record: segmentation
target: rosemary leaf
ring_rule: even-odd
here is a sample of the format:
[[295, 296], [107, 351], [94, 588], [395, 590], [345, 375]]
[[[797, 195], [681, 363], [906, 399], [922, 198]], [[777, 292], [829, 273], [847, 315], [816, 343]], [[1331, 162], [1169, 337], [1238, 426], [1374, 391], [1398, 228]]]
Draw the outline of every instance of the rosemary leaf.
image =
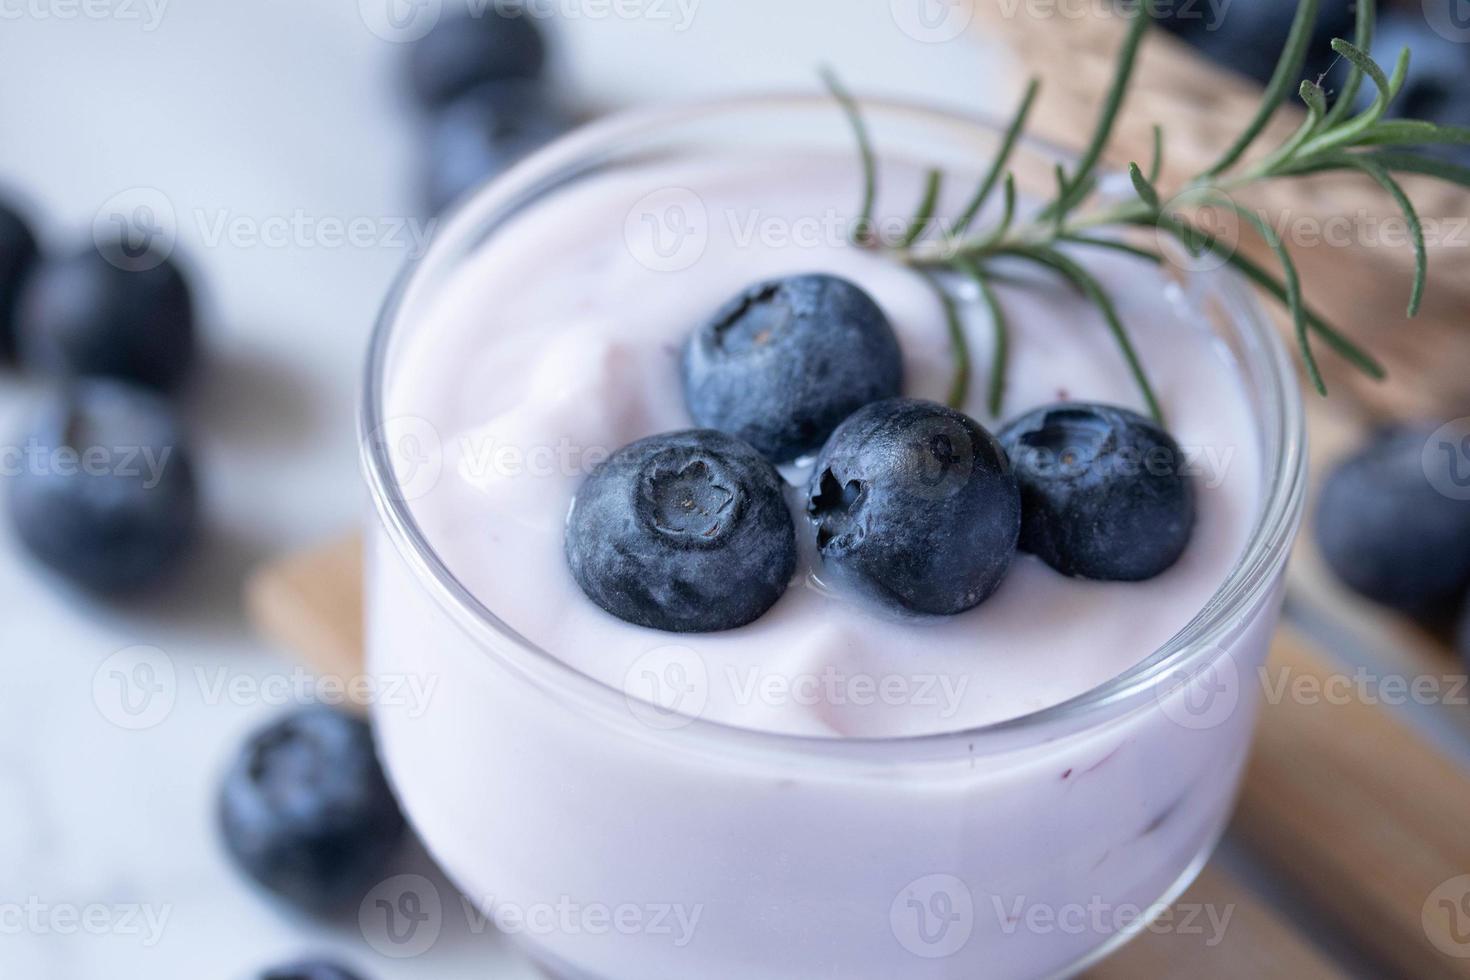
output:
[[1415, 273], [1406, 315], [1412, 319], [1419, 312], [1427, 278], [1427, 250], [1422, 223], [1413, 204], [1401, 186], [1383, 166], [1363, 155], [1342, 154], [1343, 165], [1355, 168], [1371, 177], [1392, 196], [1407, 222], [1415, 254]]
[[[1078, 192], [1090, 188], [1089, 182], [1104, 151], [1109, 142], [1135, 67], [1141, 42], [1153, 20], [1153, 0], [1138, 0], [1137, 9], [1133, 14], [1119, 54], [1114, 76], [1104, 101], [1097, 125], [1090, 141], [1079, 160], [1074, 174], [1068, 182], [1069, 191], [1042, 214], [1043, 218], [1062, 219], [1086, 194]], [[1314, 5], [1318, 0], [1303, 0]]]
[[1254, 228], [1276, 256], [1282, 268], [1286, 304], [1292, 318], [1294, 331], [1300, 352], [1310, 380], [1319, 394], [1326, 396], [1327, 389], [1311, 346], [1299, 276], [1293, 259], [1279, 236], [1266, 220], [1257, 213], [1231, 201], [1229, 207]]
[[1246, 128], [1204, 176], [1214, 177], [1229, 169], [1239, 160], [1265, 128], [1286, 96], [1287, 92], [1300, 76], [1318, 13], [1319, 0], [1301, 0], [1282, 53], [1256, 114]]
[[859, 218], [853, 232], [853, 239], [856, 244], [865, 245], [871, 243], [874, 237], [874, 214], [876, 203], [878, 180], [876, 156], [859, 104], [844, 87], [833, 70], [829, 68], [822, 68], [822, 77], [828, 89], [840, 105], [848, 120], [858, 144], [863, 172], [864, 186]]
[[1145, 176], [1137, 163], [1129, 163], [1129, 175], [1135, 189], [1139, 196], [1152, 211], [1158, 211], [1161, 205], [1159, 194], [1150, 181]]
[[[1351, 110], [1362, 84], [1364, 73], [1358, 66], [1352, 65], [1347, 81], [1320, 125], [1324, 131], [1341, 122]], [[1376, 19], [1376, 0], [1356, 0], [1356, 16], [1354, 46], [1363, 51], [1371, 51]]]
[[935, 167], [928, 171], [923, 196], [910, 224], [909, 230], [900, 246], [906, 248], [913, 246], [923, 235], [936, 210], [943, 182], [944, 173]]
[[1157, 183], [1161, 176], [1164, 159], [1163, 130], [1160, 125], [1154, 124], [1152, 128], [1152, 155], [1150, 167], [1148, 173], [1148, 181], [1153, 184]]
[[956, 236], [961, 236], [968, 230], [982, 209], [1000, 178], [1006, 171], [1007, 163], [1024, 128], [1040, 88], [1040, 80], [1033, 78], [1029, 82], [1025, 93], [986, 175], [976, 193], [959, 218], [954, 232]]
[[988, 394], [988, 409], [991, 417], [999, 417], [1003, 407], [1009, 356], [1009, 326], [1003, 309], [982, 267], [975, 261], [963, 258], [956, 261], [955, 268], [975, 283], [992, 319], [994, 343]]
[[1419, 120], [1389, 120], [1380, 122], [1363, 134], [1354, 144], [1358, 146], [1400, 146], [1463, 145], [1470, 144], [1470, 127], [1447, 126]]
[[1069, 280], [1098, 307], [1123, 354], [1150, 414], [1160, 425], [1164, 424], [1163, 413], [1135, 348], [1111, 298], [1103, 287], [1084, 268], [1056, 249], [1048, 246], [1016, 245], [1006, 249], [1001, 253], [1028, 259], [1053, 269]]
[[944, 309], [954, 362], [954, 374], [946, 404], [956, 410], [962, 410], [967, 400], [971, 371], [971, 357], [962, 319], [958, 305], [938, 274], [926, 271], [922, 276], [930, 285]]
[[1121, 252], [1152, 263], [1161, 265], [1165, 260], [1164, 256], [1158, 252], [1136, 246], [1122, 240], [1077, 234], [1063, 235], [1060, 241]]
[[1381, 67], [1365, 52], [1350, 43], [1336, 38], [1332, 43], [1333, 50], [1349, 60], [1373, 81], [1377, 89], [1373, 103], [1359, 115], [1313, 138], [1302, 149], [1301, 154], [1303, 158], [1352, 144], [1377, 125], [1407, 76], [1410, 54], [1407, 48], [1402, 51], [1392, 76], [1386, 76]]

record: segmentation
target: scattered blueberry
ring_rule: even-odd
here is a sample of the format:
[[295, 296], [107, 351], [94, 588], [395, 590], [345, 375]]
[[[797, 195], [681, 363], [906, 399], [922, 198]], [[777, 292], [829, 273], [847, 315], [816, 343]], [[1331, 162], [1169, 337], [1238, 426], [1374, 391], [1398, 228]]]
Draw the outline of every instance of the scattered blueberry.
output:
[[673, 632], [712, 632], [740, 627], [760, 617], [781, 597], [796, 571], [795, 531], [778, 472], [750, 446], [727, 434], [710, 430], [692, 430], [649, 437], [617, 451], [587, 479], [577, 496], [568, 519], [565, 548], [572, 574], [585, 593], [602, 608], [627, 622]]
[[361, 980], [357, 974], [333, 962], [322, 960], [310, 960], [282, 966], [268, 970], [261, 976], [261, 980]]
[[117, 377], [164, 390], [175, 389], [189, 373], [195, 355], [195, 323], [191, 289], [179, 268], [165, 256], [135, 250], [119, 239], [88, 248], [64, 258], [42, 262], [23, 291], [19, 319], [19, 344], [22, 361], [39, 372], [63, 377], [92, 376]]
[[740, 437], [776, 462], [785, 462], [820, 448], [838, 424], [863, 405], [900, 394], [903, 371], [902, 354], [888, 319], [872, 298], [856, 285], [834, 276], [813, 274], [758, 283], [731, 300], [687, 341], [682, 371], [687, 403], [696, 423]]
[[13, 359], [16, 351], [16, 322], [18, 306], [23, 284], [39, 260], [39, 250], [35, 237], [23, 217], [4, 202], [0, 202], [0, 358]]
[[[1162, 27], [1194, 46], [1213, 61], [1264, 83], [1270, 79], [1280, 57], [1296, 13], [1297, 3], [1278, 0], [1232, 0], [1225, 4], [1201, 2], [1157, 5], [1158, 21]], [[1337, 58], [1330, 45], [1334, 37], [1353, 38], [1355, 26], [1354, 0], [1323, 0], [1301, 78], [1314, 78], [1328, 70]], [[1297, 86], [1289, 86], [1294, 98]]]
[[425, 179], [427, 201], [431, 213], [438, 214], [472, 188], [500, 172], [565, 131], [571, 125], [568, 116], [546, 97], [543, 87], [534, 82], [512, 81], [489, 83], [458, 98], [431, 121]]
[[999, 434], [1020, 485], [1023, 516], [1020, 546], [1065, 575], [1107, 581], [1142, 581], [1161, 574], [1176, 562], [1189, 542], [1195, 518], [1195, 491], [1184, 471], [1184, 456], [1174, 439], [1156, 423], [1131, 411], [1107, 405], [1067, 402], [1037, 409], [1006, 425]]
[[45, 565], [81, 586], [102, 593], [118, 593], [150, 586], [178, 563], [195, 532], [198, 508], [192, 457], [184, 429], [172, 406], [158, 394], [114, 380], [79, 381], [47, 399], [19, 450], [10, 484], [9, 513], [19, 540]]
[[999, 587], [1015, 554], [1022, 509], [1017, 486], [998, 443], [983, 427], [965, 415], [935, 403], [913, 399], [891, 399], [863, 406], [837, 428], [821, 452], [807, 492], [807, 510], [816, 527], [816, 545], [827, 569], [914, 613], [954, 615], [980, 604]]
[[539, 78], [546, 59], [545, 42], [531, 12], [503, 3], [494, 3], [474, 12], [443, 19], [410, 49], [408, 64], [409, 81], [415, 96], [424, 107], [431, 109], [443, 106], [485, 82]]
[[[1470, 503], [1439, 493], [1426, 470], [1425, 447], [1436, 426], [1398, 426], [1377, 434], [1364, 448], [1337, 465], [1324, 482], [1316, 511], [1316, 539], [1327, 564], [1346, 585], [1374, 601], [1412, 613], [1433, 613], [1458, 600], [1470, 583]], [[1456, 485], [1455, 459], [1428, 454], [1430, 464], [1445, 468], [1435, 479], [1443, 486]]]
[[242, 869], [264, 887], [310, 912], [328, 913], [356, 903], [379, 878], [403, 836], [406, 825], [376, 757], [368, 723], [324, 706], [310, 706], [293, 712], [250, 737], [224, 779], [219, 800], [219, 813], [226, 847]]

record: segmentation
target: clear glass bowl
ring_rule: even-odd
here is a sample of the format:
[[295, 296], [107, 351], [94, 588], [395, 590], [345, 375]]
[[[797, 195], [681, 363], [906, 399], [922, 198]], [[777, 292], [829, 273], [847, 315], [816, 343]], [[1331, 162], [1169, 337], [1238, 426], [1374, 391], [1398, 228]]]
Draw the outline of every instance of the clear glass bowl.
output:
[[[515, 934], [533, 956], [559, 976], [603, 980], [716, 977], [954, 980], [1062, 975], [1079, 969], [1134, 934], [1190, 882], [1214, 847], [1232, 808], [1259, 704], [1255, 672], [1264, 660], [1280, 605], [1282, 573], [1303, 506], [1303, 415], [1291, 359], [1249, 292], [1229, 274], [1200, 275], [1186, 285], [1208, 299], [1216, 333], [1238, 361], [1255, 411], [1263, 478], [1259, 516], [1243, 554], [1211, 600], [1178, 635], [1119, 676], [1061, 705], [975, 730], [923, 737], [836, 740], [757, 732], [698, 718], [650, 725], [650, 710], [526, 641], [457, 581], [417, 526], [396, 477], [382, 398], [401, 344], [424, 305], [472, 252], [522, 209], [574, 181], [655, 155], [773, 147], [824, 152], [850, 147], [850, 134], [825, 98], [765, 97], [625, 114], [573, 134], [487, 186], [455, 212], [424, 257], [397, 284], [372, 338], [361, 421], [366, 475], [377, 516], [369, 535], [366, 590], [368, 667], [383, 675], [431, 675], [437, 684], [428, 711], [381, 703], [374, 713], [382, 753], [395, 789], [428, 848], [472, 900], [518, 912]], [[866, 105], [879, 147], [965, 172], [994, 152], [1001, 133], [989, 122], [907, 104], [872, 102]], [[1049, 177], [1059, 152], [1034, 142], [1020, 148], [1016, 169]]]

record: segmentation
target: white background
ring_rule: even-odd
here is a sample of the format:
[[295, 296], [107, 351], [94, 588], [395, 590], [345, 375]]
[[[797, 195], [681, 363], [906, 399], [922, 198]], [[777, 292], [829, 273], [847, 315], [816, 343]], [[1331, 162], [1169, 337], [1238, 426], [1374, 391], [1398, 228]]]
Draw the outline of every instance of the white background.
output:
[[[118, 196], [172, 213], [182, 257], [202, 292], [209, 367], [186, 401], [202, 455], [209, 532], [197, 558], [175, 586], [145, 601], [109, 607], [70, 594], [29, 567], [0, 523], [0, 849], [0, 977], [20, 979], [247, 977], [274, 961], [313, 951], [339, 952], [369, 977], [530, 977], [500, 939], [473, 931], [446, 889], [444, 934], [427, 954], [408, 961], [386, 961], [367, 948], [355, 924], [309, 924], [261, 897], [228, 866], [213, 826], [213, 794], [219, 771], [243, 735], [280, 709], [259, 695], [219, 697], [219, 682], [281, 678], [290, 664], [252, 638], [240, 612], [239, 580], [252, 564], [349, 528], [365, 509], [356, 469], [354, 405], [365, 338], [389, 280], [412, 249], [401, 224], [418, 219], [414, 176], [418, 131], [398, 78], [403, 46], [374, 34], [384, 0], [150, 0], [0, 0], [0, 186], [26, 203], [51, 248], [83, 248], [100, 208]], [[696, 0], [687, 24], [673, 0], [550, 0], [558, 16], [555, 72], [573, 103], [591, 110], [754, 87], [810, 88], [817, 63], [833, 63], [858, 90], [918, 95], [983, 110], [1011, 104], [1015, 84], [975, 36], [953, 37], [968, 18], [956, 0]], [[64, 918], [38, 930], [15, 919], [27, 904], [64, 915], [91, 904], [139, 906], [168, 917], [159, 943], [114, 927], [104, 935], [68, 931]], [[168, 693], [152, 703], [142, 731], [119, 726], [117, 672], [129, 678], [142, 661]], [[40, 386], [9, 375], [0, 386], [0, 443], [19, 431]], [[376, 230], [373, 244], [335, 244], [324, 222], [357, 220]], [[158, 649], [139, 660], [121, 651], [141, 645]], [[294, 225], [281, 243], [258, 237]], [[619, 19], [618, 10], [646, 9], [642, 19]], [[406, 14], [432, 17], [435, 0]]]

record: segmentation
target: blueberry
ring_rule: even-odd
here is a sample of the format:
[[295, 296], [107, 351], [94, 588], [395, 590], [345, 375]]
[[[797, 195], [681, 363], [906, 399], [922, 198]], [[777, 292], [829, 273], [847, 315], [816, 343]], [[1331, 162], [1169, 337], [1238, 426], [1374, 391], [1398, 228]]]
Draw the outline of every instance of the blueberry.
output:
[[1020, 495], [998, 442], [970, 417], [935, 403], [913, 399], [891, 399], [863, 406], [836, 429], [821, 453], [807, 491], [807, 511], [815, 525], [817, 547], [826, 569], [889, 602], [916, 613], [955, 615], [981, 603], [999, 587], [1015, 554], [1021, 516]]
[[900, 394], [903, 371], [902, 354], [888, 319], [872, 298], [856, 285], [834, 276], [813, 274], [756, 283], [728, 302], [687, 341], [683, 365], [684, 388], [689, 409], [697, 424], [726, 431], [746, 441], [778, 463], [818, 449], [840, 422], [863, 405]]
[[1188, 545], [1195, 518], [1195, 489], [1185, 473], [1183, 453], [1173, 438], [1156, 423], [1127, 409], [1098, 404], [1063, 403], [1034, 410], [1006, 425], [998, 435], [1010, 458], [1021, 491], [1023, 518], [1020, 547], [1068, 576], [1107, 581], [1142, 581], [1161, 574], [1175, 563]]
[[268, 970], [261, 976], [261, 980], [360, 980], [357, 974], [333, 962], [322, 960], [309, 960], [281, 966]]
[[1455, 638], [1458, 651], [1466, 668], [1470, 670], [1470, 596], [1467, 596], [1459, 615]]
[[454, 101], [431, 121], [425, 177], [426, 197], [431, 213], [437, 214], [480, 183], [496, 175], [571, 127], [569, 118], [545, 94], [539, 83], [523, 81], [489, 82]]
[[0, 358], [13, 359], [16, 349], [16, 316], [23, 284], [38, 262], [39, 250], [35, 237], [23, 217], [15, 210], [0, 201]]
[[377, 760], [368, 723], [321, 705], [296, 710], [250, 737], [227, 773], [219, 798], [219, 814], [226, 847], [243, 871], [271, 891], [310, 912], [329, 913], [355, 904], [380, 877], [404, 835], [405, 822]]
[[567, 522], [566, 553], [573, 576], [590, 599], [615, 616], [638, 625], [674, 632], [712, 632], [740, 627], [762, 616], [785, 592], [796, 566], [795, 531], [778, 472], [750, 446], [722, 432], [692, 430], [649, 437], [618, 450], [585, 481], [576, 498]]
[[47, 374], [64, 377], [101, 376], [121, 378], [163, 390], [175, 389], [189, 373], [195, 354], [195, 328], [192, 292], [182, 272], [170, 259], [151, 251], [138, 252], [119, 239], [91, 247], [64, 258], [42, 262], [30, 280], [22, 296], [19, 323], [20, 353], [26, 365]]
[[171, 405], [154, 392], [107, 379], [78, 382], [47, 399], [15, 456], [8, 502], [9, 513], [19, 539], [39, 561], [82, 587], [105, 594], [132, 591], [153, 584], [178, 563], [195, 533], [198, 506], [191, 450], [182, 425]]
[[531, 12], [517, 6], [495, 2], [476, 12], [443, 19], [409, 50], [408, 77], [413, 94], [425, 108], [434, 109], [445, 105], [484, 82], [539, 78], [546, 56], [545, 42]]
[[[1158, 22], [1164, 28], [1194, 46], [1213, 61], [1265, 83], [1271, 78], [1286, 42], [1297, 8], [1297, 3], [1278, 0], [1233, 0], [1225, 5], [1201, 1], [1158, 5]], [[1303, 79], [1316, 77], [1329, 69], [1337, 58], [1330, 45], [1334, 37], [1352, 38], [1355, 25], [1354, 0], [1323, 0], [1308, 49], [1307, 61], [1301, 73]], [[1289, 87], [1293, 97], [1298, 86]]]
[[[1470, 583], [1470, 503], [1442, 494], [1435, 486], [1464, 485], [1460, 459], [1425, 452], [1434, 425], [1393, 427], [1376, 434], [1365, 447], [1337, 465], [1324, 481], [1316, 510], [1316, 540], [1329, 566], [1347, 586], [1376, 602], [1413, 613], [1434, 613], [1456, 601]], [[1439, 468], [1432, 483], [1425, 462]]]

